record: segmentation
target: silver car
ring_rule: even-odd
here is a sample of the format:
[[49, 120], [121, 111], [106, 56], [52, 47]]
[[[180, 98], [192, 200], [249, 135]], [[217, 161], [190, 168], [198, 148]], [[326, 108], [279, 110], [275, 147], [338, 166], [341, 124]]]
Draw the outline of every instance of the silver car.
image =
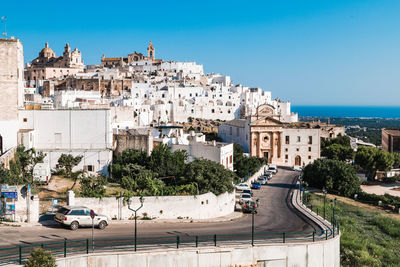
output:
[[[90, 209], [86, 207], [82, 206], [64, 206], [59, 209], [54, 217], [55, 221], [68, 227], [72, 230], [76, 230], [81, 226], [92, 226], [92, 220], [90, 216]], [[99, 215], [95, 213], [95, 216], [93, 221], [94, 225], [100, 229], [104, 229], [108, 224], [108, 218], [103, 215]]]

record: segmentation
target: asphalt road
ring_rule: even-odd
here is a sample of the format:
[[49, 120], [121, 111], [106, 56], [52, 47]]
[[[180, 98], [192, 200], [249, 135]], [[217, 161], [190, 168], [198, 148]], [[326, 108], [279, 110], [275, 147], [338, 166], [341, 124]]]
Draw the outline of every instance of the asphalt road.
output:
[[[254, 190], [254, 199], [260, 198], [260, 204], [258, 212], [255, 216], [255, 233], [283, 232], [313, 231], [315, 226], [292, 207], [288, 198], [292, 184], [297, 173], [289, 170], [279, 169], [279, 173], [272, 178], [268, 185], [264, 185], [260, 190]], [[251, 233], [251, 214], [246, 214], [242, 217], [231, 221], [221, 222], [167, 223], [145, 222], [138, 224], [138, 237], [189, 235], [216, 234], [228, 234]], [[72, 231], [59, 226], [41, 226], [37, 227], [0, 227], [0, 247], [6, 247], [14, 245], [39, 243], [54, 242], [65, 239], [72, 240], [91, 238], [91, 228], [83, 228], [76, 231]], [[95, 238], [120, 238], [133, 237], [134, 227], [134, 220], [126, 224], [111, 224], [104, 230], [95, 229]]]

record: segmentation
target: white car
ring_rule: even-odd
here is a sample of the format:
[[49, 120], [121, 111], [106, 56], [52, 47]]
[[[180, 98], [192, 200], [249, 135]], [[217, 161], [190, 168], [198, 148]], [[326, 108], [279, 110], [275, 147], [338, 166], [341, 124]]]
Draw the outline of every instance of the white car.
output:
[[[59, 223], [69, 227], [72, 230], [77, 230], [81, 226], [92, 226], [92, 220], [90, 216], [90, 211], [87, 207], [79, 206], [64, 206], [59, 209], [55, 215], [54, 220]], [[100, 229], [104, 229], [108, 224], [108, 220], [106, 216], [102, 215], [95, 214], [93, 221], [94, 226], [98, 227]]]
[[243, 193], [242, 195], [241, 193], [240, 203], [244, 203], [248, 201], [252, 201], [252, 196], [248, 193]]
[[302, 171], [302, 167], [300, 166], [294, 166], [293, 169], [295, 171], [300, 171], [301, 172]]
[[258, 182], [262, 185], [263, 185], [267, 184], [268, 180], [265, 176], [261, 176], [258, 178]]
[[244, 183], [240, 183], [240, 184], [235, 185], [236, 190], [240, 190], [241, 191], [246, 190], [250, 190], [250, 186], [249, 185]]
[[268, 167], [268, 171], [272, 173], [272, 174], [276, 174], [278, 171], [277, 166], [275, 165], [269, 165]]

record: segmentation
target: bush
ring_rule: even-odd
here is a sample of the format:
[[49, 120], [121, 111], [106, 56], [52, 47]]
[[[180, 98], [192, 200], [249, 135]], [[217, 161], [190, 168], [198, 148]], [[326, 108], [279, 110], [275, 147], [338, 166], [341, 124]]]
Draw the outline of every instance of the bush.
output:
[[243, 147], [235, 143], [234, 144], [233, 163], [235, 172], [238, 177], [241, 178], [252, 175], [259, 170], [263, 163], [263, 160], [259, 158], [255, 157], [248, 157], [244, 155], [243, 156], [244, 151]]
[[50, 253], [52, 252], [44, 250], [41, 248], [35, 248], [31, 253], [26, 263], [26, 267], [57, 267], [56, 262], [54, 256]]
[[90, 176], [88, 177], [82, 177], [80, 182], [81, 184], [81, 190], [80, 195], [83, 197], [93, 197], [100, 198], [104, 197], [104, 196], [106, 192], [105, 185], [107, 185], [107, 179], [104, 177], [94, 177]]

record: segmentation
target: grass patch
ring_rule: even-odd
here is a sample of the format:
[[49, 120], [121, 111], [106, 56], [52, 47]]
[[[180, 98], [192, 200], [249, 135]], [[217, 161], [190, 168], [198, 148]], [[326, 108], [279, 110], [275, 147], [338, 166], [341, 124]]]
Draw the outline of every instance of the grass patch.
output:
[[[340, 224], [341, 236], [341, 266], [400, 266], [400, 223], [398, 220], [382, 215], [379, 212], [366, 208], [359, 207], [338, 201], [335, 210], [335, 219]], [[317, 208], [323, 216], [324, 202], [323, 197], [313, 194], [309, 194], [309, 199], [308, 204], [313, 206], [314, 212]], [[333, 216], [333, 206], [327, 198], [325, 208], [325, 214], [328, 220], [332, 222]]]

